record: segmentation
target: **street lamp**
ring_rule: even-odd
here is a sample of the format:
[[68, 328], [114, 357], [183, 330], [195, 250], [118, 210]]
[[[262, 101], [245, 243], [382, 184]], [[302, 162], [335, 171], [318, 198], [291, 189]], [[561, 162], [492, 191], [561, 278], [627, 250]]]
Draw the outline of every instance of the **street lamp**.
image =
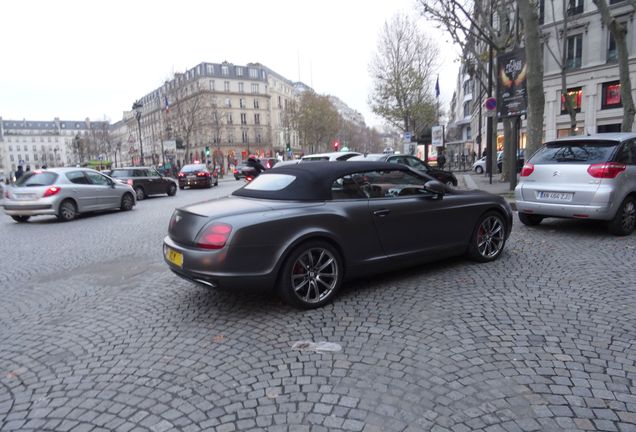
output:
[[136, 101], [133, 104], [132, 109], [136, 111], [136, 117], [138, 125], [138, 129], [140, 146], [140, 165], [142, 166], [145, 164], [144, 161], [143, 145], [142, 140], [140, 120], [141, 119], [143, 103]]

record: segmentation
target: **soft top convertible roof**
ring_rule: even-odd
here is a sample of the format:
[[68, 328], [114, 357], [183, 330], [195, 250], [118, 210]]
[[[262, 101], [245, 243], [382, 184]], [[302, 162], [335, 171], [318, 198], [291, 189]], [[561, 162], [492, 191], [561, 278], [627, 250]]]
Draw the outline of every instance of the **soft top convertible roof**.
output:
[[358, 162], [336, 161], [326, 162], [319, 161], [308, 163], [304, 163], [285, 166], [271, 170], [264, 171], [260, 176], [277, 175], [290, 175], [295, 177], [294, 181], [282, 189], [273, 191], [249, 189], [245, 187], [236, 190], [232, 195], [236, 196], [267, 199], [282, 200], [322, 201], [331, 199], [331, 188], [334, 181], [343, 176], [367, 171], [382, 170], [391, 170], [406, 171], [417, 174], [409, 168], [403, 165], [381, 162]]

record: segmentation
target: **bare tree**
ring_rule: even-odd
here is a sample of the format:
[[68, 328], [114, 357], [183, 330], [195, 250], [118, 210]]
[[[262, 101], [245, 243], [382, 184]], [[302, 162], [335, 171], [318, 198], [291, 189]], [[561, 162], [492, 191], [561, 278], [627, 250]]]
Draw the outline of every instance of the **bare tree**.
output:
[[543, 127], [545, 103], [545, 98], [543, 88], [543, 62], [540, 37], [539, 18], [537, 10], [536, 2], [532, 0], [518, 0], [519, 14], [521, 20], [524, 26], [525, 40], [525, 48], [527, 68], [527, 93], [528, 97], [527, 132], [527, 137], [525, 153], [527, 159], [530, 156], [541, 146], [543, 137]]
[[[627, 46], [626, 36], [627, 30], [625, 24], [621, 23], [611, 14], [606, 0], [592, 0], [597, 7], [601, 15], [603, 22], [610, 32], [616, 43], [617, 54], [619, 67], [619, 77], [621, 85], [621, 100], [623, 107], [623, 117], [621, 131], [631, 132], [636, 112], [632, 95], [632, 90], [629, 66], [629, 54]], [[630, 4], [635, 11], [636, 9], [636, 1], [630, 0]]]
[[395, 15], [391, 21], [385, 23], [379, 38], [377, 52], [369, 66], [369, 70], [373, 80], [373, 88], [368, 102], [372, 111], [400, 130], [418, 133], [424, 128], [433, 124], [436, 120], [436, 106], [434, 96], [432, 91], [437, 68], [438, 48], [435, 42], [419, 31], [415, 22], [404, 15]]
[[175, 87], [168, 96], [173, 102], [171, 106], [172, 121], [175, 126], [175, 132], [183, 141], [185, 148], [185, 160], [189, 162], [193, 159], [192, 154], [192, 141], [196, 133], [200, 131], [205, 120], [204, 118], [205, 114], [204, 93], [193, 87], [198, 86], [200, 82], [192, 83], [184, 79], [182, 74], [177, 74], [174, 79]]
[[312, 91], [306, 91], [301, 94], [297, 110], [294, 117], [294, 123], [297, 125], [300, 138], [304, 149], [312, 153], [329, 150], [329, 142], [336, 137], [339, 128], [340, 116], [326, 96], [322, 96], [317, 94]]

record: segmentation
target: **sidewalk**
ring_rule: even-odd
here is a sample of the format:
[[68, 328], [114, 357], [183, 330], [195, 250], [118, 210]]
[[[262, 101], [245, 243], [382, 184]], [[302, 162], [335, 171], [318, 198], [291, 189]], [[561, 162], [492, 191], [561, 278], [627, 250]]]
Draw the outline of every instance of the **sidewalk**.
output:
[[510, 191], [510, 182], [500, 180], [500, 174], [494, 174], [492, 177], [492, 183], [490, 183], [490, 178], [485, 174], [479, 174], [468, 172], [454, 172], [458, 180], [458, 189], [479, 189], [494, 194], [503, 196], [511, 205], [515, 210], [515, 204], [514, 191]]

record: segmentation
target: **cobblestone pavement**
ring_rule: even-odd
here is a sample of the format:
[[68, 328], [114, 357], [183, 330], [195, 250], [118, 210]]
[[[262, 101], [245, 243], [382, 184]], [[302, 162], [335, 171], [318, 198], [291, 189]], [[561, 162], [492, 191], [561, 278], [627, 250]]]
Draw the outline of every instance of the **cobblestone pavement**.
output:
[[[161, 243], [173, 207], [229, 192], [237, 183], [227, 181], [211, 191], [181, 191], [175, 196], [144, 200], [130, 213], [114, 212], [63, 223], [44, 218], [22, 225], [0, 215], [0, 296], [0, 429], [4, 431], [332, 431], [554, 431], [571, 430], [636, 431], [636, 235], [624, 238], [609, 237], [602, 225], [551, 220], [531, 229], [517, 222], [503, 256], [495, 263], [477, 264], [459, 258], [349, 284], [333, 304], [314, 311], [292, 310], [267, 293], [210, 291], [173, 276], [162, 262]], [[323, 353], [291, 350], [296, 341], [337, 342], [343, 350]]]

